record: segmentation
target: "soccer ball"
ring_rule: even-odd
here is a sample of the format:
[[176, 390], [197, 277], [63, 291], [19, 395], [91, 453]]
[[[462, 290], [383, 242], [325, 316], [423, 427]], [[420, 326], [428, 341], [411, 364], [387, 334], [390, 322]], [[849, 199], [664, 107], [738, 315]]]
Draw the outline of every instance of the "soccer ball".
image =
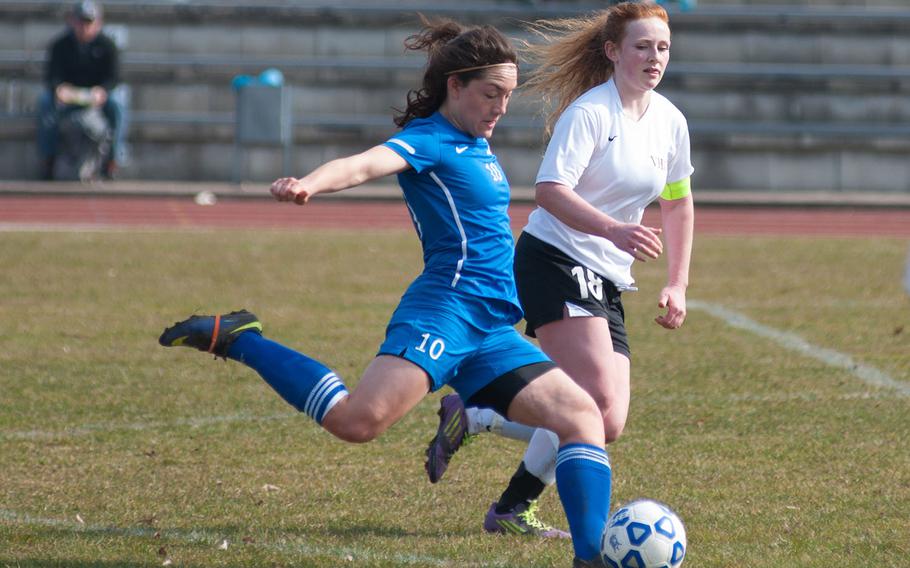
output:
[[604, 563], [612, 568], [677, 568], [682, 565], [687, 545], [685, 528], [678, 516], [664, 504], [650, 499], [639, 499], [623, 505], [609, 517], [601, 541], [601, 555]]

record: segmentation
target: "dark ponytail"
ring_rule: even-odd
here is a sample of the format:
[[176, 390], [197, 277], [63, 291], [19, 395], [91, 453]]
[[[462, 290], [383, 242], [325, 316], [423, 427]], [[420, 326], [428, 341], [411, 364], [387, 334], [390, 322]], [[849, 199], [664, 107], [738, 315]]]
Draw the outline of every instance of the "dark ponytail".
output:
[[394, 109], [398, 113], [394, 120], [396, 126], [403, 127], [414, 118], [426, 118], [438, 110], [445, 100], [447, 92], [447, 79], [456, 70], [455, 76], [464, 84], [485, 74], [487, 69], [475, 69], [462, 72], [457, 70], [504, 63], [518, 64], [518, 56], [508, 39], [492, 26], [466, 28], [451, 20], [428, 21], [421, 15], [422, 31], [405, 39], [405, 49], [427, 51], [428, 59], [421, 88], [407, 93], [407, 106], [405, 110]]

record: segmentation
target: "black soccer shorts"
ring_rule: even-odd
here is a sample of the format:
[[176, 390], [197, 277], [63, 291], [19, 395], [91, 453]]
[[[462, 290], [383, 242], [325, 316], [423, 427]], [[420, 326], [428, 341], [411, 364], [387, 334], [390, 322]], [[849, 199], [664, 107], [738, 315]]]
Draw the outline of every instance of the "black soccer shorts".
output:
[[621, 293], [611, 281], [571, 258], [559, 249], [525, 232], [518, 239], [515, 252], [514, 270], [520, 302], [524, 311], [527, 324], [525, 333], [531, 337], [536, 337], [535, 330], [542, 325], [563, 319], [567, 304], [571, 304], [573, 311], [586, 312], [592, 316], [605, 318], [608, 322], [614, 351], [630, 357], [630, 350], [624, 322], [624, 310], [621, 300]]

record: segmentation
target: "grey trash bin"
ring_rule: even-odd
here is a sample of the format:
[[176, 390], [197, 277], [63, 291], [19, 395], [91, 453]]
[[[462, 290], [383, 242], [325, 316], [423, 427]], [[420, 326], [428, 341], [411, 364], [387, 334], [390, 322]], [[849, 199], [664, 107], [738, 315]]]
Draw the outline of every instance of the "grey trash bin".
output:
[[244, 173], [244, 148], [255, 146], [279, 146], [283, 148], [282, 175], [287, 176], [289, 171], [292, 140], [292, 121], [290, 88], [283, 86], [278, 87], [258, 84], [250, 84], [240, 87], [236, 92], [236, 115], [235, 140], [234, 181], [238, 183], [242, 180]]

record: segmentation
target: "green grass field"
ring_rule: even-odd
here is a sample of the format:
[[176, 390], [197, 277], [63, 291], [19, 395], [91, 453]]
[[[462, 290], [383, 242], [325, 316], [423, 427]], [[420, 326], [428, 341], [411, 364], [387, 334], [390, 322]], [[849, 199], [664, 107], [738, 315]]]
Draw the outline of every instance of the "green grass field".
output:
[[[246, 307], [262, 317], [269, 335], [327, 361], [352, 385], [379, 345], [389, 313], [421, 265], [416, 240], [410, 233], [361, 231], [236, 233], [212, 232], [0, 233], [0, 566], [114, 567], [119, 566], [439, 566], [568, 567], [572, 556], [570, 544], [486, 536], [480, 529], [484, 513], [513, 471], [524, 448], [519, 443], [487, 435], [459, 452], [443, 483], [433, 487], [424, 479], [423, 451], [435, 428], [438, 392], [376, 442], [357, 447], [338, 442], [286, 406], [252, 371], [187, 349], [165, 350], [155, 342], [163, 327], [188, 315]], [[698, 237], [689, 298], [700, 302], [682, 330], [670, 333], [651, 322], [664, 271], [660, 262], [636, 268], [641, 292], [625, 296], [633, 353], [633, 398], [630, 422], [622, 439], [611, 447], [616, 503], [644, 495], [673, 505], [688, 526], [688, 567], [907, 567], [910, 561], [910, 301], [899, 286], [907, 243], [888, 239]], [[788, 347], [794, 335], [775, 340], [710, 315], [707, 305], [729, 309], [766, 328], [799, 336], [826, 362]], [[545, 520], [566, 527], [555, 491], [547, 492], [541, 503]], [[853, 358], [846, 368], [829, 359], [831, 351]], [[898, 388], [875, 386], [874, 377], [895, 381]]]

